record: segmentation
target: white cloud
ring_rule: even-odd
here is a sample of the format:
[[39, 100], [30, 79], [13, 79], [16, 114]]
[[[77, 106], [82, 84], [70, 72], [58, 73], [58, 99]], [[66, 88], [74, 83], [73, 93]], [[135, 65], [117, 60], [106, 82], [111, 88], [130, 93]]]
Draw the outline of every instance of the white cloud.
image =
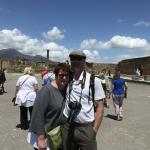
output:
[[97, 41], [96, 39], [90, 39], [84, 40], [82, 41], [80, 46], [82, 47], [80, 48], [89, 48], [106, 49], [126, 49], [133, 50], [133, 49], [135, 50], [150, 51], [150, 43], [148, 43], [146, 39], [135, 38], [123, 36], [115, 35], [117, 36], [113, 36], [110, 40], [105, 42], [101, 41]]
[[91, 51], [89, 50], [83, 50], [84, 54], [85, 53], [87, 57], [87, 61], [90, 62], [100, 62], [101, 61], [101, 57], [98, 51], [96, 50]]
[[139, 26], [150, 27], [150, 22], [144, 21], [138, 21], [140, 22], [136, 22], [136, 23], [132, 25], [135, 26]]
[[[70, 52], [72, 49], [68, 49], [64, 46], [58, 44], [54, 42], [49, 42], [37, 39], [38, 38], [30, 38], [32, 37], [26, 35], [19, 30], [19, 29], [16, 28], [12, 30], [3, 29], [5, 30], [0, 30], [0, 51], [1, 49], [10, 48], [14, 48], [18, 50], [22, 53], [30, 55], [41, 55], [45, 57], [46, 57], [46, 50], [49, 49], [50, 51], [50, 60], [58, 61], [63, 62], [68, 59], [69, 59], [68, 56]], [[133, 49], [138, 50], [143, 50], [143, 55], [150, 54], [150, 47], [148, 42], [144, 39], [136, 38], [121, 36], [115, 35], [117, 36], [113, 36], [109, 41], [102, 42], [104, 41], [99, 41], [95, 39], [90, 39], [82, 41], [80, 49], [82, 49], [87, 56], [87, 61], [89, 62], [110, 63], [116, 63], [121, 60], [124, 59], [131, 58], [131, 56], [129, 55], [117, 55], [114, 57], [110, 57], [112, 56], [106, 57], [105, 54], [102, 58], [99, 51], [102, 49], [109, 49], [111, 53], [111, 49], [116, 49], [120, 50], [125, 48], [131, 50]], [[93, 50], [90, 49], [92, 48]]]
[[80, 45], [80, 46], [82, 49], [87, 48], [99, 48], [97, 49], [101, 48], [108, 47], [108, 46], [107, 42], [98, 41], [95, 39], [85, 39], [87, 40], [83, 40]]
[[[51, 60], [60, 61], [64, 61], [68, 59], [68, 56], [71, 50], [72, 49], [68, 49], [61, 45], [56, 44], [58, 43], [52, 42], [48, 42], [36, 39], [37, 38], [32, 38], [24, 34], [18, 29], [16, 28], [17, 29], [9, 30], [0, 30], [0, 49], [10, 48], [14, 48], [18, 50], [22, 53], [32, 55], [41, 55], [45, 57], [46, 57], [46, 50], [49, 49], [50, 51], [50, 58]], [[98, 51], [94, 50], [92, 51], [85, 49], [87, 50], [83, 50], [87, 56], [87, 61], [94, 62], [99, 62], [101, 58]]]
[[53, 27], [52, 29], [46, 32], [43, 32], [43, 36], [47, 39], [53, 41], [54, 40], [63, 39], [64, 37], [64, 33], [63, 35], [64, 31], [59, 30], [57, 27]]
[[136, 38], [121, 36], [116, 35], [118, 36], [114, 36], [110, 41], [111, 47], [117, 48], [121, 49], [119, 48], [135, 49], [139, 49], [146, 50], [149, 45], [145, 39]]
[[0, 49], [10, 48], [14, 48], [18, 50], [22, 53], [32, 55], [41, 55], [45, 57], [46, 57], [46, 50], [49, 49], [50, 51], [50, 59], [60, 61], [58, 60], [62, 61], [68, 58], [69, 50], [68, 50], [63, 46], [57, 44], [53, 42], [47, 42], [40, 40], [39, 40], [35, 38], [34, 39], [24, 34], [19, 30], [18, 29], [8, 30], [4, 29], [6, 30], [0, 30]]
[[28, 54], [33, 54], [35, 50], [36, 51], [39, 50], [39, 49], [41, 46], [40, 42], [36, 39], [32, 39], [28, 36], [24, 35], [21, 31], [17, 29], [12, 29], [14, 30], [1, 30], [0, 33], [0, 49], [5, 48], [14, 48], [20, 50], [24, 51], [22, 52]]
[[53, 42], [49, 42], [51, 43], [46, 43], [43, 45], [43, 49], [49, 49], [50, 51], [50, 56], [51, 60], [64, 61], [68, 59], [69, 54], [69, 50], [67, 49], [63, 46], [57, 44]]

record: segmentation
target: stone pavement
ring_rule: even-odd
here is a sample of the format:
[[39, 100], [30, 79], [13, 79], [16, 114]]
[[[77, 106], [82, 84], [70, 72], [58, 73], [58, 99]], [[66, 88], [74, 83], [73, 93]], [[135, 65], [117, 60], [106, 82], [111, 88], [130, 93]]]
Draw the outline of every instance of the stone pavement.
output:
[[[114, 112], [112, 103], [112, 99], [108, 100], [110, 107], [109, 109], [105, 108], [105, 112], [103, 121], [101, 126], [97, 135], [98, 146], [98, 150], [150, 150], [150, 114], [149, 116], [150, 110], [150, 85], [145, 84], [141, 84], [130, 82], [128, 82], [129, 87], [128, 94], [128, 98], [124, 100], [124, 117], [123, 121], [117, 121], [113, 119]], [[1, 137], [0, 144], [0, 150], [33, 150], [31, 146], [26, 142], [27, 131], [16, 128], [16, 125], [19, 124], [19, 108], [12, 105], [11, 100], [14, 95], [15, 89], [15, 84], [20, 74], [12, 74], [8, 73], [10, 74], [6, 74], [7, 81], [5, 86], [7, 93], [0, 95], [0, 133]], [[41, 80], [38, 76], [38, 80], [41, 84]]]

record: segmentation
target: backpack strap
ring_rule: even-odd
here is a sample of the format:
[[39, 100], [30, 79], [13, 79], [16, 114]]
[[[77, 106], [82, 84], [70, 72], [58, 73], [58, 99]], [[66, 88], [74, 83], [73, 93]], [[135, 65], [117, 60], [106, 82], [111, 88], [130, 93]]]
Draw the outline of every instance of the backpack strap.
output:
[[91, 74], [90, 79], [89, 92], [89, 99], [92, 92], [92, 99], [94, 110], [94, 112], [96, 112], [96, 108], [95, 95], [95, 74]]

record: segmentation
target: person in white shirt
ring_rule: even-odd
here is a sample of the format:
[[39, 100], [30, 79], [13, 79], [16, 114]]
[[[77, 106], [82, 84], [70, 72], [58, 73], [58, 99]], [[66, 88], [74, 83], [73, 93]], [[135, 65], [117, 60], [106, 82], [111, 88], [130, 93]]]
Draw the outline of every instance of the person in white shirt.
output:
[[140, 69], [138, 67], [136, 70], [136, 74], [139, 78], [140, 74]]
[[[62, 128], [63, 149], [68, 150], [80, 150], [78, 149], [87, 150], [97, 150], [96, 135], [97, 132], [100, 125], [102, 121], [104, 109], [103, 102], [103, 100], [105, 97], [104, 91], [102, 87], [101, 82], [96, 76], [95, 78], [94, 87], [95, 89], [94, 100], [93, 102], [92, 95], [93, 94], [89, 94], [89, 89], [91, 93], [91, 89], [89, 88], [90, 84], [90, 79], [91, 75], [85, 70], [86, 59], [86, 55], [81, 51], [77, 50], [79, 51], [72, 51], [69, 56], [71, 61], [71, 68], [73, 72], [73, 79], [71, 83], [68, 87], [66, 97], [66, 104], [64, 110], [64, 114], [67, 119], [68, 117], [68, 123], [65, 124]], [[94, 113], [94, 109], [95, 107], [96, 111]], [[96, 107], [93, 106], [96, 104]]]
[[111, 98], [110, 97], [111, 89], [111, 83], [109, 78], [106, 74], [106, 70], [104, 68], [101, 74], [99, 74], [99, 77], [104, 91], [106, 96], [107, 97], [103, 99], [104, 105], [104, 107], [109, 108], [109, 105], [107, 99]]
[[19, 106], [20, 108], [20, 125], [16, 126], [19, 127], [22, 129], [28, 129], [29, 125], [28, 124], [28, 109], [30, 113], [30, 118], [31, 120], [31, 115], [33, 107], [34, 102], [36, 97], [36, 92], [38, 89], [38, 83], [37, 79], [33, 76], [33, 69], [30, 67], [26, 67], [24, 70], [24, 74], [20, 77], [19, 78], [16, 84], [16, 88], [15, 95], [16, 99], [15, 104]]

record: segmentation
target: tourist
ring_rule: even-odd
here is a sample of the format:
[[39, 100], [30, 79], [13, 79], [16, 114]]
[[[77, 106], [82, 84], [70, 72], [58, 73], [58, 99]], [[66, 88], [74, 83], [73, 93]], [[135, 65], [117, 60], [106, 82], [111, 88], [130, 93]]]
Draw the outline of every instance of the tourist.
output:
[[30, 114], [30, 120], [31, 118], [31, 117], [34, 101], [35, 103], [36, 93], [38, 90], [38, 84], [37, 80], [34, 75], [33, 70], [31, 67], [26, 67], [24, 70], [24, 74], [17, 80], [16, 87], [15, 95], [16, 99], [15, 104], [19, 106], [20, 108], [20, 126], [16, 126], [19, 127], [22, 129], [28, 129], [29, 125], [28, 118], [28, 110]]
[[37, 150], [49, 150], [52, 145], [48, 142], [46, 134], [46, 130], [48, 130], [55, 127], [60, 124], [64, 122], [66, 119], [63, 115], [63, 108], [66, 90], [66, 87], [69, 81], [70, 71], [70, 66], [64, 63], [61, 63], [56, 66], [54, 71], [55, 75], [56, 78], [48, 85], [48, 84], [45, 86], [38, 92], [35, 104], [34, 105], [33, 111], [30, 128], [29, 131], [27, 141]]
[[[68, 118], [68, 122], [64, 125], [62, 129], [63, 145], [63, 149], [66, 150], [97, 150], [97, 148], [96, 135], [101, 124], [103, 116], [104, 108], [103, 104], [103, 100], [105, 97], [105, 95], [100, 81], [96, 76], [94, 81], [94, 75], [92, 80], [91, 79], [91, 74], [86, 71], [86, 56], [82, 51], [78, 50], [76, 51], [72, 51], [69, 56], [70, 58], [71, 64], [71, 68], [73, 72], [73, 79], [70, 83], [67, 90], [66, 99], [66, 103], [64, 111], [64, 115]], [[90, 87], [90, 81], [91, 81], [95, 82], [93, 84], [93, 88], [95, 89], [95, 93]], [[91, 93], [94, 93], [94, 97], [92, 96], [93, 94]]]
[[112, 82], [112, 97], [114, 105], [115, 112], [117, 120], [120, 121], [123, 119], [123, 102], [125, 95], [127, 91], [127, 86], [128, 88], [126, 81], [122, 78], [120, 78], [120, 72], [118, 71], [116, 71], [113, 77]]
[[45, 68], [41, 71], [41, 75], [43, 82], [42, 86], [43, 84], [43, 86], [47, 84], [49, 85], [51, 82], [51, 81], [55, 79], [55, 74], [53, 72], [49, 72], [49, 71], [48, 67], [43, 67]]

